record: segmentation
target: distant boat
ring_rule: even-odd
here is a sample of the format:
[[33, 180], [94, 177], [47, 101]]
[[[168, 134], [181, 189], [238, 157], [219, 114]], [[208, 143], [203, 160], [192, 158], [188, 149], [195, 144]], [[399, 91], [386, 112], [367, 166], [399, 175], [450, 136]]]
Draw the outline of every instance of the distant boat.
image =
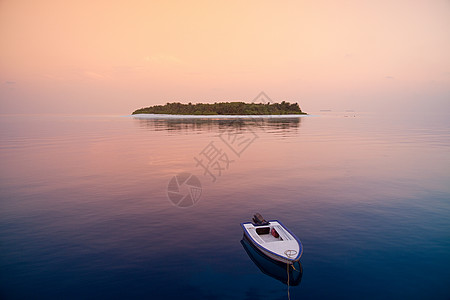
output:
[[274, 260], [287, 264], [292, 264], [300, 260], [303, 250], [301, 241], [283, 225], [280, 221], [276, 220], [267, 221], [258, 213], [253, 216], [253, 222], [240, 223], [245, 235], [252, 244], [265, 255]]

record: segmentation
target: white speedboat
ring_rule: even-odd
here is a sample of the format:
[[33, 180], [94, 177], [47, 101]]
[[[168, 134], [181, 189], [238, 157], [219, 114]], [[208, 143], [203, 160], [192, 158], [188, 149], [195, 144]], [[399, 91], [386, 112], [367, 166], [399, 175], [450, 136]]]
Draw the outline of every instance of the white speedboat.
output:
[[300, 240], [283, 225], [280, 221], [276, 220], [267, 221], [258, 213], [254, 215], [253, 222], [240, 223], [245, 235], [252, 244], [265, 255], [272, 259], [283, 263], [290, 264], [299, 261], [303, 251], [303, 248]]

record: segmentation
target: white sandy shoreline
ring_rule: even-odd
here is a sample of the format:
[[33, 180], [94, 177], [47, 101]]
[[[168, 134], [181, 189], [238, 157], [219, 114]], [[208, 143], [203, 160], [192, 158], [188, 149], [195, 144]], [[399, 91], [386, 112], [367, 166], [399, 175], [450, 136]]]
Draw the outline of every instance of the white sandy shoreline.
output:
[[140, 119], [224, 119], [245, 118], [249, 119], [254, 118], [272, 118], [276, 119], [283, 118], [295, 118], [304, 117], [310, 115], [302, 114], [276, 115], [182, 115], [160, 114], [133, 114], [132, 117]]

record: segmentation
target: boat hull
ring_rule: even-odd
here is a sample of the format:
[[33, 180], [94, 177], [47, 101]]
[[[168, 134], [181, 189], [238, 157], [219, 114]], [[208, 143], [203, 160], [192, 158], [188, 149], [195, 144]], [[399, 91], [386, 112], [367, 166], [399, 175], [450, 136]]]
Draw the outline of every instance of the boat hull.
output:
[[[303, 251], [302, 245], [299, 239], [292, 233], [278, 220], [273, 220], [268, 222], [268, 225], [256, 225], [252, 223], [241, 223], [246, 238], [259, 250], [265, 255], [273, 260], [288, 264], [292, 264], [295, 262], [299, 261]], [[272, 234], [272, 230], [276, 229], [276, 234]]]
[[286, 268], [286, 264], [278, 261], [274, 260], [267, 256], [254, 246], [252, 242], [244, 235], [241, 241], [241, 243], [246, 252], [255, 265], [261, 270], [261, 272], [285, 284], [289, 284], [291, 286], [296, 286], [300, 284], [302, 278], [303, 270], [300, 261], [296, 262], [288, 269]]

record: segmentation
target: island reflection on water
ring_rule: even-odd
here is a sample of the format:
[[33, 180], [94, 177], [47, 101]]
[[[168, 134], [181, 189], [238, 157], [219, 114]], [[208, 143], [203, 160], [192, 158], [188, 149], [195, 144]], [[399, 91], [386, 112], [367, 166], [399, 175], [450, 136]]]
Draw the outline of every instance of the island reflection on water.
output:
[[143, 118], [134, 116], [134, 119], [137, 120], [140, 127], [146, 129], [153, 131], [165, 131], [188, 134], [188, 133], [217, 131], [218, 132], [229, 130], [231, 127], [235, 130], [240, 130], [244, 128], [258, 128], [265, 131], [267, 130], [279, 133], [297, 133], [300, 126], [302, 117], [293, 117], [285, 118], [281, 117], [273, 118], [258, 117], [234, 118], [153, 118]]

